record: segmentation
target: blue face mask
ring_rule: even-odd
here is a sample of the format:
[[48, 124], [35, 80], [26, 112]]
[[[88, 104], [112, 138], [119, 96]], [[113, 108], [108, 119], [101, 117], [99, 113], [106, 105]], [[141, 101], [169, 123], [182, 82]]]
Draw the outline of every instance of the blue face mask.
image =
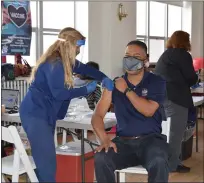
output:
[[124, 70], [131, 71], [137, 71], [143, 68], [144, 66], [144, 62], [134, 57], [124, 57], [123, 60], [123, 66]]

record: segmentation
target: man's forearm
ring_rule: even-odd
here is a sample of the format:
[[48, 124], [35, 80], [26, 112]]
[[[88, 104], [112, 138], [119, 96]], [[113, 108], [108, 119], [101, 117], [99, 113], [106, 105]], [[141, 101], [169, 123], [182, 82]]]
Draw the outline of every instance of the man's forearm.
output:
[[150, 117], [154, 114], [155, 110], [152, 108], [151, 104], [148, 100], [138, 96], [135, 92], [128, 92], [127, 95], [128, 98], [132, 104], [137, 110], [138, 111], [145, 116]]
[[91, 120], [94, 131], [99, 138], [100, 141], [102, 142], [109, 137], [107, 135], [106, 133], [103, 120], [100, 116], [94, 115], [93, 114], [92, 121]]

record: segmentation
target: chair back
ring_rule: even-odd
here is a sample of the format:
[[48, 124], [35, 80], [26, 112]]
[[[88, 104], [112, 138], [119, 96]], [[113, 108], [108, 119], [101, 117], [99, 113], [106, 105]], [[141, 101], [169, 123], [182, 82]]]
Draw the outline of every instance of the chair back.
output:
[[162, 121], [162, 134], [166, 135], [167, 137], [167, 143], [169, 143], [170, 133], [170, 122], [171, 122], [170, 118], [166, 118], [168, 119], [166, 121]]
[[2, 125], [2, 140], [14, 144], [15, 148], [14, 153], [13, 168], [14, 172], [12, 176], [12, 182], [18, 182], [19, 177], [20, 159], [22, 162], [24, 167], [27, 174], [31, 182], [38, 182], [37, 176], [36, 175], [34, 171], [28, 156], [24, 148], [24, 146], [22, 142], [16, 127], [15, 126], [3, 127]]

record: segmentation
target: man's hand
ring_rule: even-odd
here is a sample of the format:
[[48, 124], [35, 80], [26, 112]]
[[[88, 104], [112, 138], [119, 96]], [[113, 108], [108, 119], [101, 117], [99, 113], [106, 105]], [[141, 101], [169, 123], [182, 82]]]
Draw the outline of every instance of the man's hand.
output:
[[124, 78], [121, 77], [121, 78], [116, 79], [115, 84], [116, 88], [121, 92], [124, 93], [125, 91], [128, 87], [126, 81], [125, 82]]
[[103, 142], [102, 143], [99, 147], [96, 148], [95, 152], [101, 152], [104, 148], [106, 153], [107, 153], [109, 149], [109, 148], [113, 148], [116, 154], [117, 152], [117, 148], [115, 144], [116, 143], [114, 143], [108, 138]]

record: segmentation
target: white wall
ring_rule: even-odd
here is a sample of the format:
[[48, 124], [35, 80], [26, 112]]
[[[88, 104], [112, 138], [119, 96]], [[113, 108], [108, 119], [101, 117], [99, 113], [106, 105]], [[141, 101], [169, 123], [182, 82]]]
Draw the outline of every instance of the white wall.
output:
[[122, 75], [122, 59], [124, 55], [125, 48], [128, 42], [136, 38], [136, 2], [122, 2], [128, 14], [129, 15], [120, 22], [117, 15], [118, 11], [118, 6], [120, 2], [89, 2], [89, 59], [96, 62], [100, 64], [100, 69], [107, 74], [111, 78]]
[[204, 25], [204, 2], [200, 2], [196, 1], [198, 2], [192, 2], [192, 28], [191, 33], [192, 40], [191, 38], [192, 44], [192, 55], [194, 58], [197, 57], [204, 57], [204, 27], [203, 29]]
[[[204, 38], [203, 34], [204, 28], [203, 30], [204, 14], [204, 2], [200, 2], [196, 1], [198, 2], [185, 2], [184, 5], [182, 17], [182, 30], [186, 31], [186, 32], [190, 33], [191, 37], [192, 49], [191, 53], [194, 58], [199, 57], [204, 57], [204, 44], [203, 40]], [[192, 20], [192, 24], [190, 23]]]

